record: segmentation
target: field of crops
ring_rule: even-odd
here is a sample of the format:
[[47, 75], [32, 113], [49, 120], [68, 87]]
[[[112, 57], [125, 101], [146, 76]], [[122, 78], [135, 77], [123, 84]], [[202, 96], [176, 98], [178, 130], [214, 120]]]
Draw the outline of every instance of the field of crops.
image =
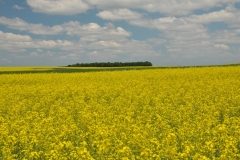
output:
[[71, 159], [97, 160], [134, 159], [153, 160], [158, 159], [167, 160], [182, 159], [205, 160], [209, 159], [224, 160], [235, 160], [240, 159], [240, 66], [231, 66], [227, 67], [216, 67], [173, 69], [166, 69], [94, 72], [78, 73], [45, 73], [23, 74], [0, 74], [0, 159], [52, 159], [56, 160]]
[[26, 67], [0, 67], [0, 75], [3, 74], [14, 74], [19, 73], [17, 74], [35, 73], [74, 73], [91, 72], [108, 71], [112, 71], [131, 70], [142, 70], [146, 69], [171, 68], [169, 67], [155, 67], [143, 66], [117, 67], [73, 67], [55, 66], [30, 66]]

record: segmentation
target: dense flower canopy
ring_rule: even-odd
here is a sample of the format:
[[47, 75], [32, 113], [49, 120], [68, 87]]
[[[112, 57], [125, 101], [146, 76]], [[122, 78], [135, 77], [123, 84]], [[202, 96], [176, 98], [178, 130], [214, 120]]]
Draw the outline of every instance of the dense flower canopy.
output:
[[0, 75], [0, 159], [145, 159], [220, 159], [239, 159], [240, 127], [240, 79], [240, 67], [207, 67], [205, 68], [161, 69], [135, 71], [94, 72], [88, 73], [9, 74]]

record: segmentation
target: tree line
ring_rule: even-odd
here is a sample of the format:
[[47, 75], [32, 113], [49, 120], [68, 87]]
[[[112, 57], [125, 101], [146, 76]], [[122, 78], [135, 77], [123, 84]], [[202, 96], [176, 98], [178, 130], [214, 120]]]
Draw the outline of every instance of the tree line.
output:
[[67, 66], [69, 67], [117, 67], [132, 66], [152, 66], [152, 63], [148, 61], [144, 61], [146, 62], [103, 62], [87, 63], [78, 63], [70, 65]]

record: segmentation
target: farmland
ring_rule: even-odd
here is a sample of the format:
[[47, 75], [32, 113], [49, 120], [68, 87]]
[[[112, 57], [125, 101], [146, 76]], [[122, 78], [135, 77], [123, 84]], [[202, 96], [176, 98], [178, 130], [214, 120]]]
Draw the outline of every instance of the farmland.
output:
[[[159, 67], [119, 67], [74, 67], [56, 66], [44, 66], [46, 67], [40, 66], [30, 66], [28, 67], [0, 67], [0, 74], [19, 74], [43, 73], [74, 73], [91, 72], [108, 71], [112, 71], [131, 70], [139, 70], [150, 69], [154, 69], [161, 68]], [[160, 67], [162, 68], [167, 68], [169, 67]]]
[[105, 159], [180, 159], [217, 159], [221, 160], [232, 159], [240, 159], [240, 66], [218, 67], [170, 68], [150, 67], [109, 69], [93, 68], [90, 73], [88, 68], [83, 69], [58, 67], [47, 67], [43, 68], [39, 67], [20, 68], [0, 68], [0, 159]]
[[233, 64], [216, 65], [200, 66], [135, 66], [115, 67], [78, 67], [58, 66], [29, 66], [9, 67], [0, 67], [0, 75], [3, 74], [18, 74], [44, 73], [73, 73], [92, 72], [111, 71], [117, 71], [136, 70], [156, 69], [169, 69], [188, 68], [195, 68], [214, 67], [225, 67], [236, 66], [240, 66], [240, 63], [237, 63]]

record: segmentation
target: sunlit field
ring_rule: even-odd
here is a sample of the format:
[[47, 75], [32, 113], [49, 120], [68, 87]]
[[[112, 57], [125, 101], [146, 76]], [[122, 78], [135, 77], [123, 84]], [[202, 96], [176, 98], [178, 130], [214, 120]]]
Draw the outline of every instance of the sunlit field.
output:
[[[214, 67], [194, 68], [156, 69], [112, 71], [73, 73], [54, 73], [0, 74], [0, 159], [52, 159], [57, 160], [61, 159], [106, 160], [113, 160], [117, 159], [130, 160], [134, 159], [151, 160], [159, 159], [166, 160], [184, 159], [203, 160], [240, 160], [240, 66], [230, 66], [226, 67]], [[52, 68], [45, 67], [47, 71]]]
[[[55, 66], [44, 66], [46, 67], [40, 66], [30, 66], [28, 67], [0, 67], [0, 75], [3, 74], [16, 74], [35, 73], [69, 73], [86, 72], [90, 72], [107, 71], [126, 70], [137, 70], [150, 69], [154, 69], [161, 68], [159, 67], [137, 66], [131, 67], [73, 67]], [[162, 68], [168, 68], [170, 67], [160, 67]]]

